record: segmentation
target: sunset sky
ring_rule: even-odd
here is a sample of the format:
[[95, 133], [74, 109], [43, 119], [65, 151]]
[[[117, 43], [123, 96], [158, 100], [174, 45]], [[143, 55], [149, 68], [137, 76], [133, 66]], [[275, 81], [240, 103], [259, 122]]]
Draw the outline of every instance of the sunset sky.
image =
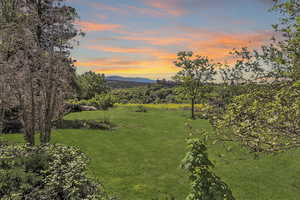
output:
[[71, 5], [77, 9], [81, 20], [76, 22], [87, 35], [80, 39], [80, 44], [73, 52], [73, 56], [77, 61], [76, 65], [79, 73], [91, 70], [108, 75], [119, 75], [129, 77], [147, 77], [153, 79], [171, 78], [178, 69], [172, 65], [178, 51], [188, 50], [218, 61], [230, 63], [228, 52], [232, 49], [244, 46], [257, 47], [268, 41], [272, 35], [271, 25], [277, 22], [276, 14], [267, 11], [272, 5], [272, 0], [69, 0]]

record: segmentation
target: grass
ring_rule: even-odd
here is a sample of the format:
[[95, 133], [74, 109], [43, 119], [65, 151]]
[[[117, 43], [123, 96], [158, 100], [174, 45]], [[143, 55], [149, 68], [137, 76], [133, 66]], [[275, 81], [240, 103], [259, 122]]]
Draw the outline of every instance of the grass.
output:
[[[108, 111], [97, 111], [74, 113], [68, 115], [65, 119], [109, 119], [118, 126], [116, 130], [110, 131], [80, 130], [57, 130], [53, 132], [52, 142], [78, 146], [91, 158], [90, 169], [91, 174], [99, 178], [107, 190], [124, 200], [150, 200], [166, 193], [176, 196], [178, 200], [184, 199], [189, 190], [187, 175], [179, 166], [186, 150], [184, 123], [189, 115], [188, 111], [179, 110], [151, 109], [145, 113], [134, 112], [134, 107], [121, 106]], [[230, 153], [221, 145], [214, 145], [209, 148], [210, 158], [216, 165], [215, 171], [232, 189], [235, 196], [238, 200], [295, 200], [300, 199], [300, 163], [299, 150], [290, 151], [277, 155], [267, 155], [257, 158], [235, 145]], [[213, 133], [206, 120], [196, 120], [192, 122], [195, 128], [204, 128]], [[22, 142], [22, 135], [6, 135], [5, 138], [11, 141]]]
[[[147, 108], [165, 109], [186, 109], [186, 110], [190, 109], [191, 105], [189, 104], [117, 104], [118, 106], [125, 107], [135, 107], [139, 105], [142, 105]], [[201, 109], [205, 107], [204, 106], [203, 104], [195, 104], [195, 108], [197, 109]]]

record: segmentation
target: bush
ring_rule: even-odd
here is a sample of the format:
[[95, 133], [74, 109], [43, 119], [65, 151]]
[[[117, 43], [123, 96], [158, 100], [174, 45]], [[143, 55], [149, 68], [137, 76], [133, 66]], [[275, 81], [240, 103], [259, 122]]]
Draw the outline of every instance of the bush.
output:
[[100, 109], [105, 110], [106, 110], [111, 107], [113, 107], [116, 101], [114, 96], [111, 94], [103, 94], [99, 95], [96, 95], [94, 99], [96, 103], [96, 105], [94, 105]]
[[[182, 161], [181, 167], [189, 172], [189, 178], [191, 182], [191, 193], [187, 196], [186, 200], [235, 200], [235, 199], [230, 189], [227, 184], [220, 179], [213, 171], [214, 166], [212, 162], [209, 160], [205, 140], [203, 141], [199, 138], [188, 138], [187, 141], [188, 151], [186, 155]], [[202, 135], [204, 138], [207, 134], [206, 131], [202, 131]], [[191, 131], [190, 135], [194, 134]]]
[[80, 107], [81, 106], [92, 106], [98, 108], [96, 109], [106, 110], [111, 107], [113, 107], [116, 101], [114, 96], [111, 94], [98, 94], [100, 95], [96, 95], [95, 97], [88, 100], [82, 100], [72, 99], [68, 101], [69, 107], [71, 107], [75, 109], [77, 112], [77, 110], [81, 110]]
[[106, 130], [110, 130], [115, 126], [108, 120], [99, 121], [93, 120], [60, 120], [62, 121], [57, 121], [57, 123], [53, 125], [58, 129], [95, 129]]
[[24, 145], [4, 145], [0, 150], [0, 199], [10, 199], [19, 200], [23, 199], [34, 200], [38, 199], [42, 200], [51, 199], [66, 199], [78, 200], [85, 199], [87, 200], [98, 199], [102, 200], [109, 199], [100, 184], [87, 176], [87, 167], [88, 159], [78, 148], [59, 145], [47, 145], [35, 147], [31, 147]]
[[138, 105], [136, 108], [135, 112], [147, 112], [146, 106], [145, 108], [143, 105]]

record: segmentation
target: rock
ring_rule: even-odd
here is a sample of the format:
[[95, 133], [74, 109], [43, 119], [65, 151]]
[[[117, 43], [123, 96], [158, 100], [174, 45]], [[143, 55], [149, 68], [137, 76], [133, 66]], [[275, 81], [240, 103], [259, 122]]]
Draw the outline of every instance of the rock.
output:
[[94, 111], [99, 110], [95, 107], [91, 106], [80, 106], [81, 110], [84, 111]]

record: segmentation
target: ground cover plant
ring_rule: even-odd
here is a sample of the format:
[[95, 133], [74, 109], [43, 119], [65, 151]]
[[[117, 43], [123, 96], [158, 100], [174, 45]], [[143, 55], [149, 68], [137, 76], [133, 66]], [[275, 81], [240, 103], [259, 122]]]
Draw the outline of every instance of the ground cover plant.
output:
[[[109, 118], [118, 125], [117, 129], [112, 131], [67, 129], [54, 131], [52, 141], [78, 147], [90, 158], [89, 173], [100, 179], [106, 190], [123, 199], [128, 200], [154, 199], [163, 197], [167, 195], [175, 197], [180, 200], [185, 198], [190, 193], [188, 174], [180, 168], [180, 164], [186, 152], [186, 145], [185, 140], [186, 136], [185, 123], [190, 114], [188, 110], [175, 109], [169, 110], [148, 108], [148, 113], [132, 112], [131, 107], [119, 106], [108, 111], [95, 111], [72, 113], [65, 117], [66, 120], [101, 120], [105, 118]], [[225, 147], [219, 143], [207, 146], [209, 158], [215, 166], [215, 172], [231, 189], [235, 198], [243, 200], [280, 200], [284, 199], [289, 200], [299, 199], [300, 177], [300, 167], [299, 150], [294, 150], [274, 155], [266, 155], [257, 157], [235, 144]], [[196, 129], [204, 128], [209, 134], [213, 135], [212, 129], [206, 120], [197, 119], [190, 123]], [[23, 136], [16, 134], [2, 136], [10, 142], [23, 142]]]

